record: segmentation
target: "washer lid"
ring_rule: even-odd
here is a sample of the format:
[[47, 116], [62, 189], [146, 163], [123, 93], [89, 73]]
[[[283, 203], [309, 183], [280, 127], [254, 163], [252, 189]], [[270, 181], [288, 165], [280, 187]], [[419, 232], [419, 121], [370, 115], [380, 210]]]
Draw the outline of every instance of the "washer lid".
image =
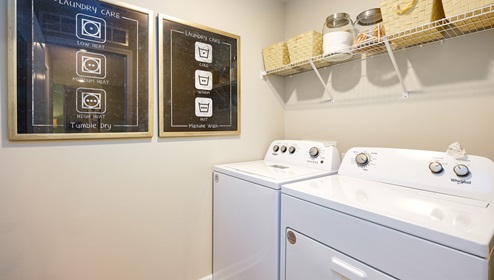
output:
[[276, 189], [280, 189], [282, 184], [328, 175], [336, 173], [336, 171], [321, 170], [317, 169], [282, 163], [272, 161], [258, 160], [259, 161], [244, 162], [218, 165], [213, 166], [215, 171], [223, 173], [262, 185]]
[[384, 183], [370, 181], [357, 178], [336, 175], [289, 184], [282, 186], [282, 193], [325, 207], [333, 209], [378, 224], [465, 252], [484, 258], [488, 258], [493, 248], [494, 224], [494, 207], [492, 203], [402, 187]]

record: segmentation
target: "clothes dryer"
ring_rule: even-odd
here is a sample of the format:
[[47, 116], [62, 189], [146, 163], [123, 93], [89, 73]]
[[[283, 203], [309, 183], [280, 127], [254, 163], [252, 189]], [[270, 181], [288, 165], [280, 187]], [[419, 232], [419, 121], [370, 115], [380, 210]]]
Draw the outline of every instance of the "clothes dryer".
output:
[[446, 153], [426, 151], [377, 148], [353, 148], [347, 152], [336, 175], [282, 185], [281, 212], [281, 280], [314, 279], [459, 279], [493, 280], [494, 276], [493, 248], [494, 244], [494, 163], [486, 158], [475, 156], [454, 159]]
[[274, 280], [279, 279], [280, 205], [280, 190], [282, 184], [335, 174], [340, 164], [340, 157], [334, 143], [311, 141], [289, 140], [278, 140], [272, 142], [265, 155], [264, 160], [252, 161], [218, 165], [214, 166], [213, 179], [213, 280], [220, 280]]

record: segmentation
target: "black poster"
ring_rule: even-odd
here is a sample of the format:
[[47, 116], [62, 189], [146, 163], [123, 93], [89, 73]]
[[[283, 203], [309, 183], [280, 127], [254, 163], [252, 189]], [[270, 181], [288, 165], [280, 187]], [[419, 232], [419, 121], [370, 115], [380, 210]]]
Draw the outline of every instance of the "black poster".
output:
[[70, 1], [66, 0], [12, 0], [10, 5], [16, 7], [16, 19], [10, 23], [15, 26], [15, 34], [11, 34], [10, 38], [15, 45], [15, 55], [17, 67], [11, 66], [16, 76], [13, 96], [14, 102], [9, 109], [10, 138], [14, 140], [98, 138], [121, 137], [152, 137], [150, 126], [151, 105], [150, 100], [150, 33], [151, 13], [145, 10], [109, 2], [89, 0]]
[[239, 48], [240, 40], [239, 36], [195, 24], [188, 23], [160, 15], [159, 20], [159, 26], [160, 100], [160, 136], [194, 136], [238, 134], [240, 130], [239, 111]]

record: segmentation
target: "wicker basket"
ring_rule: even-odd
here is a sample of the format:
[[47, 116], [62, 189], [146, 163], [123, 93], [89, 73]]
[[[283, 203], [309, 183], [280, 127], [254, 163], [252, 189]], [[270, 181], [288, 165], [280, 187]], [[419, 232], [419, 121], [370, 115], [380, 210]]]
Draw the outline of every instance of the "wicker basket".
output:
[[[380, 0], [380, 6], [386, 33], [392, 42], [402, 47], [418, 44], [443, 38], [440, 32], [433, 28], [413, 30], [409, 33], [408, 30], [427, 24], [440, 19], [444, 18], [444, 13], [441, 0]], [[393, 36], [393, 34], [401, 32], [407, 30], [406, 34], [401, 34], [398, 36]]]
[[268, 71], [282, 66], [290, 63], [290, 59], [288, 51], [286, 42], [283, 41], [275, 44], [263, 49], [262, 51], [264, 63], [265, 70]]
[[287, 44], [291, 62], [294, 63], [301, 61], [306, 60], [312, 57], [322, 54], [322, 34], [313, 30], [300, 34], [287, 40]]
[[466, 13], [470, 11], [475, 10], [494, 3], [494, 0], [442, 0], [444, 10], [446, 17], [451, 18], [449, 17], [459, 16], [458, 20], [454, 20], [455, 23], [462, 32], [467, 32], [485, 29], [485, 26], [490, 26], [490, 22], [494, 22], [494, 16], [492, 13], [489, 15], [482, 15], [475, 23], [472, 21], [462, 21], [460, 15]]

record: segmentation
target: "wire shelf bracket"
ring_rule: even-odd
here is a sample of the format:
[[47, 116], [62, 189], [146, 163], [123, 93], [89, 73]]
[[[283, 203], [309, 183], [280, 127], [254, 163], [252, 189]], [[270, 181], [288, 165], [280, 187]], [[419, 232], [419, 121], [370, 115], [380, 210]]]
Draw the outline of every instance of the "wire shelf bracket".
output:
[[405, 84], [402, 76], [395, 59], [394, 53], [389, 43], [388, 37], [384, 36], [383, 39], [385, 45], [389, 56], [394, 68], [399, 80], [401, 86], [403, 90], [403, 98], [408, 98], [408, 91]]
[[325, 91], [329, 96], [329, 100], [326, 101], [330, 101], [333, 105], [335, 103], [331, 93], [328, 88], [328, 86], [323, 79], [313, 61], [312, 58], [308, 60], [314, 72], [320, 81], [325, 90]]

